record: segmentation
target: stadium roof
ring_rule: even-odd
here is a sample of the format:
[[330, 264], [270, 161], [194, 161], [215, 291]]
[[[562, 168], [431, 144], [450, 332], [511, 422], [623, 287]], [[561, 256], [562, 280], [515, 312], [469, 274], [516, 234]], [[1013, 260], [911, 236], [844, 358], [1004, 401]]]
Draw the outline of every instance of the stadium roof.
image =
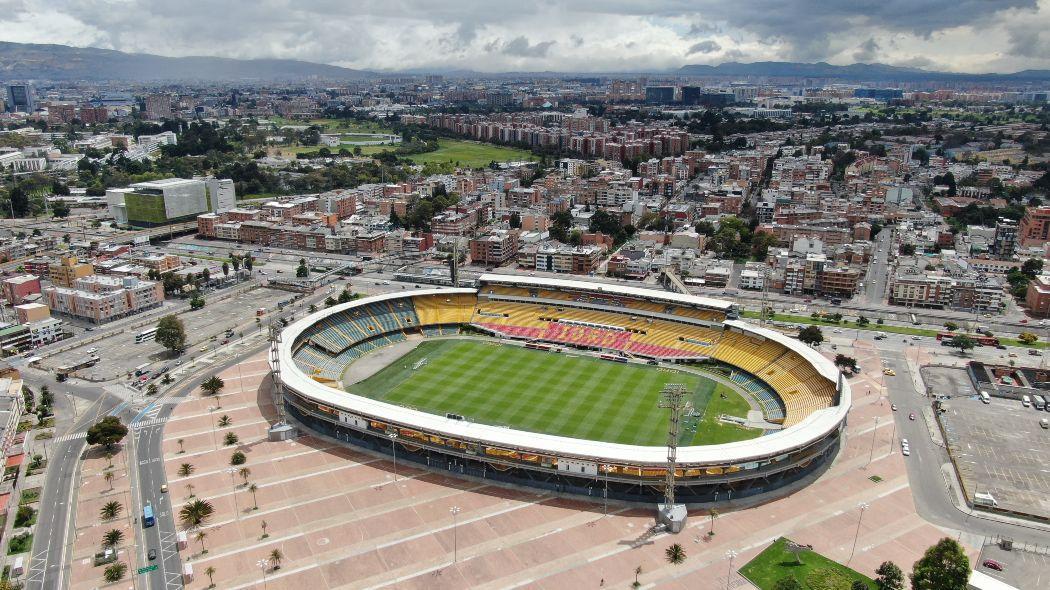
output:
[[[565, 437], [450, 419], [441, 415], [415, 410], [357, 395], [314, 381], [296, 366], [292, 355], [293, 345], [303, 331], [323, 317], [374, 302], [422, 295], [476, 293], [476, 289], [452, 288], [393, 292], [338, 305], [307, 316], [288, 326], [282, 334], [279, 356], [282, 365], [281, 376], [285, 385], [321, 404], [370, 418], [466, 441], [481, 441], [504, 448], [525, 450], [539, 454], [629, 465], [663, 466], [667, 463], [665, 447], [629, 445]], [[843, 379], [839, 405], [813, 412], [797, 424], [772, 434], [749, 440], [713, 445], [679, 447], [677, 456], [679, 464], [696, 465], [720, 465], [741, 464], [780, 455], [808, 445], [837, 429], [843, 421], [851, 403], [849, 384]], [[837, 382], [840, 374], [832, 362], [804, 344], [777, 332], [738, 321], [726, 321], [727, 325], [782, 343], [815, 365], [820, 374]], [[557, 285], [584, 287], [595, 283], [558, 280]], [[555, 286], [551, 279], [544, 279], [544, 285]]]
[[733, 302], [723, 300], [629, 286], [591, 281], [572, 280], [514, 275], [492, 274], [481, 274], [480, 282], [494, 282], [541, 287], [583, 289], [640, 298], [661, 300], [686, 305], [696, 305], [726, 311], [735, 306]]

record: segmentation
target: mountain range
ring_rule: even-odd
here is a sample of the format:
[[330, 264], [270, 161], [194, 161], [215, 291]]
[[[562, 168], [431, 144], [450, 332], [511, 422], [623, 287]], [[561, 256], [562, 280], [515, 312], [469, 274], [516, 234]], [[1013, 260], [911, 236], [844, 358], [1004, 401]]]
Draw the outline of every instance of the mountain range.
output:
[[1036, 83], [1050, 80], [1050, 70], [1027, 70], [1011, 73], [974, 74], [930, 71], [917, 68], [895, 66], [877, 63], [858, 63], [842, 66], [829, 64], [825, 62], [808, 63], [767, 61], [747, 63], [728, 62], [717, 65], [686, 65], [677, 70], [678, 75], [712, 77], [814, 78], [837, 79], [845, 81], [900, 82], [934, 81], [938, 82], [1017, 83]]
[[75, 80], [96, 81], [113, 80], [136, 81], [265, 81], [316, 78], [340, 80], [356, 80], [374, 77], [374, 73], [335, 66], [288, 59], [236, 59], [204, 56], [182, 57], [168, 57], [94, 48], [79, 48], [61, 45], [0, 42], [0, 79], [33, 80]]
[[716, 65], [686, 65], [676, 70], [641, 72], [614, 72], [583, 74], [568, 72], [529, 72], [483, 73], [463, 70], [418, 69], [381, 73], [290, 59], [237, 59], [205, 56], [171, 57], [94, 48], [80, 48], [61, 45], [0, 42], [0, 80], [111, 81], [159, 82], [164, 81], [245, 82], [289, 81], [311, 79], [338, 80], [368, 80], [387, 74], [406, 74], [441, 73], [451, 77], [542, 77], [638, 75], [648, 74], [701, 77], [785, 79], [811, 78], [858, 82], [886, 83], [899, 82], [960, 82], [1000, 84], [1044, 84], [1050, 81], [1050, 70], [1027, 70], [1011, 73], [975, 74], [940, 72], [875, 63], [859, 63], [841, 66], [823, 62], [811, 63], [765, 61], [749, 63], [729, 62]]

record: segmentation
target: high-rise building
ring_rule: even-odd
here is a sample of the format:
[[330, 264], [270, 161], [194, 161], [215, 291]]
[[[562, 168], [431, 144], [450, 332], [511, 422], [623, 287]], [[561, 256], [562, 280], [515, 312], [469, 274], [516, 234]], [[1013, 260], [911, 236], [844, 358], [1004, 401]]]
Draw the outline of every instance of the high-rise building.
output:
[[645, 88], [645, 99], [648, 104], [668, 104], [674, 102], [675, 94], [675, 87], [671, 86], [655, 86]]
[[1012, 256], [1015, 252], [1018, 234], [1018, 225], [1016, 221], [1004, 218], [1000, 218], [996, 224], [993, 242], [990, 248], [991, 252], [996, 255], [1002, 257]]
[[1028, 207], [1020, 223], [1018, 234], [1018, 239], [1022, 247], [1026, 247], [1030, 246], [1043, 244], [1050, 240], [1050, 206], [1044, 206], [1042, 207]]
[[129, 225], [139, 227], [151, 227], [192, 220], [199, 214], [209, 211], [207, 187], [204, 180], [193, 179], [171, 178], [160, 180], [137, 183], [121, 189], [109, 189], [106, 195], [109, 211], [118, 225]]
[[222, 213], [236, 208], [236, 195], [234, 182], [230, 179], [219, 179], [212, 177], [208, 177], [205, 181], [208, 195], [210, 210], [215, 213]]
[[32, 86], [27, 84], [11, 84], [6, 87], [6, 110], [9, 112], [17, 112], [30, 113], [35, 110], [35, 100]]
[[147, 119], [156, 120], [170, 118], [172, 114], [172, 105], [171, 96], [166, 94], [151, 94], [146, 96], [145, 101], [145, 115]]

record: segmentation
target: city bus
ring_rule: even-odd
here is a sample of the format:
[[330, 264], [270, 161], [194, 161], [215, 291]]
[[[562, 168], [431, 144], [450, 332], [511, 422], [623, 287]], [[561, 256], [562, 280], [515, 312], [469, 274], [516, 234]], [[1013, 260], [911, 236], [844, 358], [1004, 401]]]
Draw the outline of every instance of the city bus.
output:
[[155, 523], [155, 519], [152, 506], [148, 504], [143, 507], [143, 516], [142, 523], [145, 528], [152, 527]]
[[157, 332], [157, 328], [155, 327], [143, 331], [136, 335], [135, 343], [141, 343], [149, 341], [153, 341]]
[[998, 338], [993, 336], [988, 336], [976, 334], [960, 334], [949, 332], [941, 332], [937, 334], [936, 340], [944, 342], [950, 342], [955, 337], [961, 335], [966, 335], [978, 345], [983, 346], [997, 346], [1001, 343]]

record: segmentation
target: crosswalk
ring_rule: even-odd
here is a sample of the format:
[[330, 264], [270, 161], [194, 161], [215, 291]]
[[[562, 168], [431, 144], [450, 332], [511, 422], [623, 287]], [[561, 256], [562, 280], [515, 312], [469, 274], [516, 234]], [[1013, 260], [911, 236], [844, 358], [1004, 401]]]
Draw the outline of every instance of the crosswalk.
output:
[[[133, 423], [130, 428], [133, 432], [157, 425], [163, 424], [168, 420], [165, 418], [158, 418], [154, 412], [154, 417]], [[54, 438], [54, 444], [78, 440], [86, 438], [86, 432], [82, 431], [68, 434]]]

